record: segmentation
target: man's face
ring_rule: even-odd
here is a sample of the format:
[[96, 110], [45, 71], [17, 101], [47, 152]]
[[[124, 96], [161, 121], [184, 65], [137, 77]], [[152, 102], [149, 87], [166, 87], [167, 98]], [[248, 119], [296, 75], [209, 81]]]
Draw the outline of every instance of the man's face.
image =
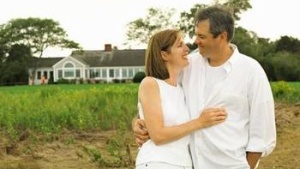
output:
[[205, 57], [210, 58], [217, 49], [218, 43], [218, 37], [214, 38], [213, 37], [212, 33], [210, 31], [210, 25], [209, 20], [205, 20], [198, 22], [197, 26], [195, 26], [195, 41], [194, 43], [198, 45], [199, 51], [201, 55]]

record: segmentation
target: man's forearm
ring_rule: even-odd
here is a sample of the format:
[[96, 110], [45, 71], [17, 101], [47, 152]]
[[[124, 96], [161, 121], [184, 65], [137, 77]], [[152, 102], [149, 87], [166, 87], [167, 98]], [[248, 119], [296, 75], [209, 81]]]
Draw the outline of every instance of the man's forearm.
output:
[[261, 152], [247, 152], [246, 156], [248, 163], [250, 167], [250, 169], [255, 169], [256, 166], [262, 154]]

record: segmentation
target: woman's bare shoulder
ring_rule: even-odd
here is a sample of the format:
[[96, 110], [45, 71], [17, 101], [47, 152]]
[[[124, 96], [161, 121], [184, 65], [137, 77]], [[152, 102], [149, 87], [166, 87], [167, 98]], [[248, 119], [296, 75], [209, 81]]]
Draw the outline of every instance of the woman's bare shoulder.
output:
[[155, 90], [159, 87], [158, 86], [156, 79], [153, 77], [148, 76], [146, 77], [141, 81], [140, 86], [140, 90]]

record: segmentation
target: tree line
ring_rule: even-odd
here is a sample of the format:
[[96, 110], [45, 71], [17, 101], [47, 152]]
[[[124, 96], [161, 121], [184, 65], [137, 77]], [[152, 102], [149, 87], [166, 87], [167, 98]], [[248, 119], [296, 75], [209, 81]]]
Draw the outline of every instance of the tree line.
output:
[[[41, 58], [45, 49], [49, 47], [57, 47], [75, 49], [81, 49], [79, 44], [69, 39], [66, 31], [60, 27], [59, 23], [51, 19], [31, 18], [19, 18], [11, 20], [4, 24], [0, 25], [0, 85], [13, 85], [28, 84], [28, 77], [34, 78], [35, 74], [35, 70], [39, 65], [39, 59], [35, 58]], [[258, 37], [256, 33], [247, 30], [241, 27], [237, 27], [233, 41], [238, 47], [239, 51], [254, 58], [261, 63], [271, 81], [300, 81], [300, 42], [297, 38], [286, 36], [282, 36], [279, 40], [273, 41], [269, 39]], [[196, 4], [188, 11], [180, 12], [180, 17], [176, 20], [173, 15], [176, 9], [167, 9], [149, 8], [147, 16], [135, 20], [128, 23], [126, 35], [127, 39], [124, 44], [129, 48], [136, 45], [146, 44], [150, 36], [154, 34], [156, 31], [170, 27], [175, 28], [181, 28], [191, 39], [194, 33], [194, 16], [197, 9], [208, 6], [204, 4]], [[221, 3], [231, 9], [236, 20], [240, 19], [239, 15], [243, 12], [252, 8], [248, 0], [228, 0]], [[195, 44], [189, 43], [188, 45], [191, 49], [195, 48]], [[34, 68], [32, 74], [29, 74], [28, 67]], [[218, 0], [213, 1], [213, 3], [220, 4]]]
[[[41, 58], [46, 48], [51, 47], [56, 47], [76, 49], [80, 48], [79, 44], [67, 38], [68, 35], [64, 29], [60, 27], [59, 23], [51, 19], [47, 19], [35, 18], [30, 17], [28, 18], [21, 18], [13, 19], [4, 24], [0, 25], [0, 85], [7, 85], [28, 84], [28, 78], [31, 76], [34, 80], [36, 72], [35, 72], [39, 65], [39, 59], [35, 58]], [[33, 72], [29, 75], [28, 68], [33, 68]]]
[[[232, 42], [238, 46], [240, 52], [250, 56], [259, 61], [267, 74], [270, 81], [300, 81], [300, 41], [296, 38], [288, 36], [281, 36], [277, 41], [272, 41], [269, 39], [259, 37], [255, 32], [244, 29], [243, 27], [237, 26], [235, 32], [234, 38]], [[169, 9], [149, 8], [147, 15], [143, 18], [139, 18], [127, 24], [128, 29], [127, 34], [127, 41], [124, 45], [134, 42], [139, 45], [146, 44], [150, 36], [154, 34], [157, 31], [167, 28], [179, 28], [185, 32], [191, 39], [194, 34], [194, 16], [197, 10], [209, 6], [204, 4], [196, 4], [188, 11], [180, 12], [180, 17], [177, 21], [173, 22], [174, 18], [173, 14], [175, 9]], [[221, 4], [227, 7], [231, 10], [236, 21], [240, 20], [240, 14], [245, 11], [252, 8], [252, 7], [248, 0], [232, 0], [222, 1], [223, 3], [217, 0], [216, 0], [211, 4]], [[195, 44], [189, 42], [188, 46], [192, 49], [196, 48]]]

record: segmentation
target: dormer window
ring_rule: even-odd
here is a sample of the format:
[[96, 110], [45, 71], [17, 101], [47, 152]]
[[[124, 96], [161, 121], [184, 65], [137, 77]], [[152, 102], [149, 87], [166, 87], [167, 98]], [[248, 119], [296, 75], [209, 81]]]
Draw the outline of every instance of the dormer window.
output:
[[71, 63], [66, 63], [64, 67], [67, 68], [73, 68], [75, 66]]
[[75, 71], [73, 63], [68, 62], [68, 64], [67, 62], [64, 66], [64, 78], [74, 78], [75, 76]]

